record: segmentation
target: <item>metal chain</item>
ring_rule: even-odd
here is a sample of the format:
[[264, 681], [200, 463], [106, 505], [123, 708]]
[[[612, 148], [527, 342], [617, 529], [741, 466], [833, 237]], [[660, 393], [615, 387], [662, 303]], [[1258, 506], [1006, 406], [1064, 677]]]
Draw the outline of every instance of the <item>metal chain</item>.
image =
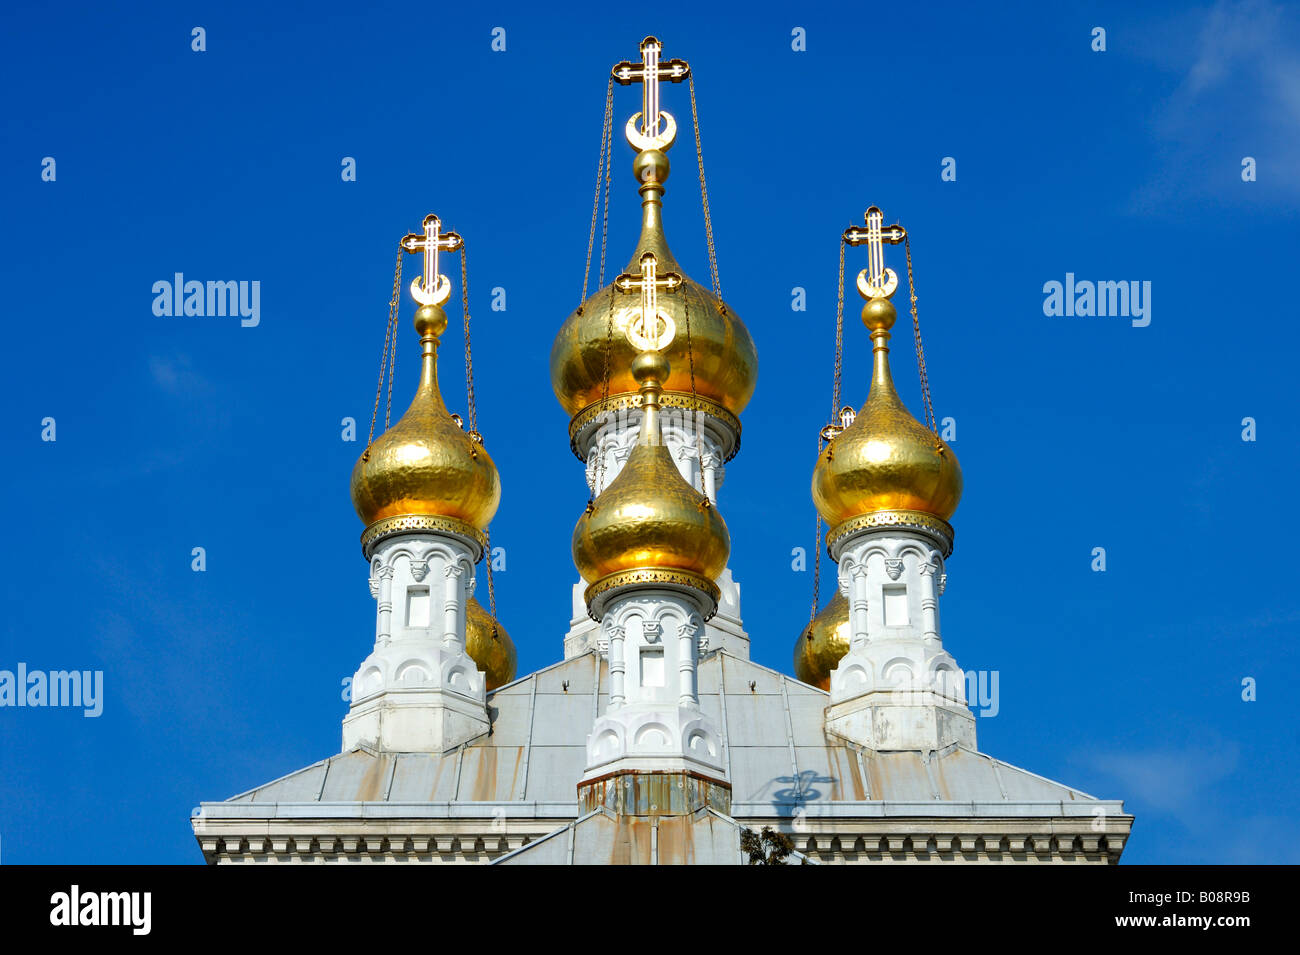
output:
[[839, 266], [837, 287], [838, 291], [837, 302], [835, 348], [832, 405], [830, 422], [834, 427], [839, 421], [843, 351], [844, 272], [845, 264], [845, 242], [842, 236], [839, 246]]
[[[614, 303], [614, 286], [612, 282], [609, 287], [609, 302], [607, 310], [606, 337], [603, 350], [603, 365], [601, 407], [604, 408], [609, 395]], [[588, 508], [592, 507], [597, 493], [596, 486], [603, 490], [606, 470], [605, 459], [606, 455], [599, 439], [601, 429], [599, 427], [596, 433], [597, 440], [595, 445], [598, 453], [597, 472], [596, 479], [589, 495]]]
[[610, 190], [612, 169], [613, 109], [612, 92], [607, 103], [606, 127], [605, 172], [604, 193], [602, 223], [602, 236], [600, 258], [598, 287], [604, 284], [604, 279], [606, 268]]
[[704, 449], [701, 437], [699, 401], [697, 395], [689, 303], [689, 296], [687, 288], [683, 285], [682, 289], [684, 310], [684, 319], [692, 400], [692, 412], [694, 423], [696, 449], [699, 462], [699, 492], [705, 495], [706, 506], [709, 502], [705, 489], [703, 476], [704, 456]]
[[[596, 229], [597, 216], [600, 205], [602, 176], [608, 181], [607, 162], [607, 151], [612, 152], [613, 79], [611, 75], [608, 84], [605, 102], [604, 121], [593, 202], [593, 206], [581, 299], [578, 306], [580, 311], [587, 298], [587, 292], [589, 285], [589, 276]], [[604, 260], [604, 241], [602, 241], [601, 284], [603, 284]]]
[[[473, 374], [471, 335], [471, 315], [469, 305], [469, 292], [466, 244], [462, 238], [460, 249], [462, 284], [462, 309], [464, 328], [468, 424], [471, 441], [478, 440], [476, 401]], [[492, 551], [489, 531], [485, 530], [486, 569], [489, 597], [489, 611], [493, 621], [493, 639], [498, 639], [496, 617], [497, 613], [492, 568]]]
[[[843, 333], [845, 242], [842, 235], [839, 246], [835, 348], [831, 421], [832, 426], [836, 426], [839, 421], [843, 355]], [[820, 573], [822, 546], [822, 519], [819, 510], [816, 517], [814, 545], [815, 552], [813, 596], [809, 619], [810, 625], [817, 612], [820, 594]], [[822, 436], [819, 431], [817, 446], [817, 459], [819, 459], [824, 447]]]
[[706, 236], [710, 269], [713, 291], [719, 311], [725, 313], [725, 306], [722, 301], [722, 297], [711, 218], [703, 160], [693, 71], [688, 80], [697, 154], [698, 172], [701, 191], [703, 213], [706, 229]]
[[933, 410], [917, 309], [917, 297], [915, 293], [912, 260], [910, 250], [910, 238], [905, 234], [904, 240], [908, 273], [911, 313], [913, 321], [915, 343], [923, 402], [929, 428], [938, 437], [936, 422]]
[[[403, 256], [404, 251], [399, 243], [395, 268], [394, 282], [390, 300], [389, 313], [374, 406], [366, 446], [361, 459], [368, 461], [370, 448], [373, 443], [375, 426], [385, 377], [388, 372], [390, 347], [395, 349], [397, 316], [400, 302], [400, 286]], [[385, 431], [388, 426], [389, 416], [386, 412]], [[391, 409], [391, 383], [389, 393], [389, 409]]]
[[470, 329], [470, 318], [466, 247], [462, 238], [461, 248], [462, 296], [465, 348], [465, 365], [469, 431], [472, 436], [477, 434], [476, 402], [473, 377], [472, 355]]
[[495, 629], [497, 610], [495, 596], [492, 562], [492, 550], [489, 531], [484, 531], [485, 538], [486, 558], [485, 563], [489, 597], [489, 611], [494, 623], [493, 636], [495, 640], [497, 636]]
[[[822, 540], [822, 518], [820, 512], [815, 509], [816, 515], [816, 522], [814, 542], [815, 559], [814, 566], [814, 581], [812, 601], [809, 619], [810, 626], [815, 617], [819, 607]], [[819, 433], [818, 440], [818, 459], [823, 448], [822, 439]]]
[[389, 355], [388, 381], [385, 412], [385, 431], [388, 430], [391, 420], [392, 393], [395, 374], [395, 364], [399, 335], [399, 324], [396, 313], [394, 313], [392, 323], [392, 343]]

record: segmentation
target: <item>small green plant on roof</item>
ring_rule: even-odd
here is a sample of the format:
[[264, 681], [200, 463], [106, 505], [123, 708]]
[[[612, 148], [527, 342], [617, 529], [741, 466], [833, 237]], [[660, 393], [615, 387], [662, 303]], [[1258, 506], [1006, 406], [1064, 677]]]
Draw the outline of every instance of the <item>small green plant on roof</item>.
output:
[[748, 865], [789, 865], [787, 859], [794, 851], [794, 844], [790, 837], [769, 827], [764, 827], [760, 835], [751, 829], [743, 828], [740, 836], [742, 852], [748, 855]]

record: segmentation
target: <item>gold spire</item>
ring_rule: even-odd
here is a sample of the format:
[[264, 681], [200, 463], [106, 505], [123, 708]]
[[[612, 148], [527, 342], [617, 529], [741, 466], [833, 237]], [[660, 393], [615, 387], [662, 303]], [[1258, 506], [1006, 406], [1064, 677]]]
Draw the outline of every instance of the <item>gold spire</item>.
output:
[[363, 539], [373, 539], [380, 523], [397, 526], [406, 518], [430, 520], [442, 528], [482, 542], [482, 534], [498, 508], [501, 490], [498, 472], [478, 435], [465, 433], [446, 408], [437, 383], [437, 346], [449, 320], [442, 306], [451, 292], [447, 278], [437, 274], [437, 251], [459, 248], [460, 237], [454, 233], [440, 234], [436, 215], [425, 219], [425, 236], [408, 235], [402, 244], [409, 251], [423, 251], [425, 259], [424, 276], [412, 282], [412, 296], [422, 303], [413, 320], [422, 346], [420, 380], [414, 397], [403, 417], [368, 448], [354, 466], [351, 481], [351, 497], [358, 515], [368, 527]]
[[903, 234], [899, 226], [897, 239], [882, 234], [877, 208], [868, 211], [867, 242], [872, 248], [870, 275], [866, 269], [858, 278], [858, 290], [866, 300], [861, 313], [873, 343], [873, 370], [869, 396], [850, 426], [834, 436], [817, 461], [812, 483], [813, 501], [824, 519], [834, 528], [855, 517], [876, 512], [918, 512], [947, 521], [958, 507], [962, 489], [961, 471], [951, 447], [910, 414], [896, 392], [888, 360], [890, 331], [898, 315], [890, 299], [897, 285], [897, 275], [884, 267], [880, 248], [882, 241], [901, 242]]
[[[659, 415], [663, 385], [672, 370], [663, 351], [673, 339], [673, 328], [656, 307], [656, 296], [649, 294], [650, 313], [639, 310], [624, 335], [648, 345], [631, 361], [629, 372], [638, 385], [643, 416], [638, 440], [618, 476], [588, 507], [574, 528], [572, 547], [576, 567], [589, 583], [585, 597], [591, 610], [597, 597], [622, 586], [640, 583], [686, 587], [705, 593], [715, 604], [719, 595], [715, 580], [727, 564], [730, 542], [726, 525], [709, 499], [684, 480], [663, 443]], [[639, 290], [654, 289], [657, 282], [671, 282], [654, 268], [654, 256], [643, 259], [641, 277], [619, 276], [625, 287], [640, 282]]]
[[[679, 333], [666, 352], [671, 370], [663, 385], [665, 406], [686, 407], [691, 401], [691, 364], [685, 327], [689, 311], [690, 349], [693, 353], [695, 393], [704, 410], [720, 406], [722, 418], [740, 414], [752, 396], [758, 371], [755, 345], [741, 319], [709, 290], [685, 276], [681, 289], [661, 303], [676, 325]], [[623, 333], [637, 311], [607, 285], [590, 297], [564, 322], [554, 342], [550, 360], [551, 382], [558, 401], [572, 417], [605, 398], [627, 407], [635, 406], [639, 385], [631, 375], [631, 363], [637, 351]], [[644, 84], [643, 110], [629, 121], [627, 136], [638, 152], [633, 164], [642, 203], [642, 224], [638, 243], [624, 271], [635, 272], [645, 252], [653, 253], [662, 272], [682, 272], [667, 243], [663, 229], [662, 206], [670, 165], [667, 153], [677, 128], [669, 113], [658, 109], [658, 78], [678, 82], [689, 77], [689, 66], [682, 60], [658, 61], [658, 41], [651, 37], [642, 44], [643, 64], [620, 63], [613, 69], [614, 80], [622, 84], [652, 79]], [[659, 132], [659, 118], [648, 115], [652, 110], [664, 118], [664, 132]], [[653, 40], [654, 63], [645, 62]]]
[[793, 658], [795, 675], [797, 679], [829, 691], [830, 674], [849, 648], [850, 638], [848, 601], [837, 587], [829, 602], [804, 629], [796, 642]]

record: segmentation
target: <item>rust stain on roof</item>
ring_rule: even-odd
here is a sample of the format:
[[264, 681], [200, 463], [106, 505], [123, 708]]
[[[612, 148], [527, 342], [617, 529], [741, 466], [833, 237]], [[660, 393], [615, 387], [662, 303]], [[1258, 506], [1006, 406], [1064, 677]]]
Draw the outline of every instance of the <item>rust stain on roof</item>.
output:
[[382, 754], [372, 759], [371, 764], [362, 778], [355, 798], [359, 801], [378, 801], [381, 794], [381, 787], [386, 776], [390, 761], [393, 757], [387, 754]]
[[610, 863], [616, 865], [648, 864], [650, 860], [651, 830], [652, 823], [650, 818], [619, 815], [617, 819], [611, 850]]
[[[832, 782], [831, 800], [842, 800], [847, 799], [859, 801], [866, 799], [868, 790], [865, 786], [855, 751], [843, 746], [827, 746], [827, 752], [832, 764], [837, 768], [836, 777]], [[842, 785], [846, 778], [844, 763], [848, 766], [847, 780], [849, 790], [847, 795]]]
[[660, 817], [657, 847], [658, 851], [658, 863], [662, 865], [677, 865], [692, 864], [695, 857], [694, 824], [695, 816]]

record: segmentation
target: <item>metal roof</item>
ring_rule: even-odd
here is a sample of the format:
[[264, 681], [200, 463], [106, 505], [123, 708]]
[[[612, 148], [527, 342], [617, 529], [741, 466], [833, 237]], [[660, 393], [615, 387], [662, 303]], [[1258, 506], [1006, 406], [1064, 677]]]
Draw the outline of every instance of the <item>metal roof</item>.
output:
[[[699, 667], [700, 706], [719, 725], [732, 786], [732, 816], [737, 818], [788, 817], [801, 809], [811, 817], [928, 815], [1086, 815], [1103, 805], [1108, 813], [1122, 813], [1122, 802], [1106, 801], [956, 745], [934, 752], [875, 752], [825, 733], [826, 692], [721, 650], [702, 660]], [[607, 664], [594, 650], [528, 675], [489, 694], [490, 733], [445, 753], [385, 753], [363, 748], [336, 755], [222, 802], [202, 804], [207, 818], [380, 817], [477, 818], [505, 810], [513, 818], [577, 818], [576, 785], [585, 768], [587, 736], [596, 716], [607, 704]], [[582, 831], [596, 831], [606, 824], [598, 821]]]

